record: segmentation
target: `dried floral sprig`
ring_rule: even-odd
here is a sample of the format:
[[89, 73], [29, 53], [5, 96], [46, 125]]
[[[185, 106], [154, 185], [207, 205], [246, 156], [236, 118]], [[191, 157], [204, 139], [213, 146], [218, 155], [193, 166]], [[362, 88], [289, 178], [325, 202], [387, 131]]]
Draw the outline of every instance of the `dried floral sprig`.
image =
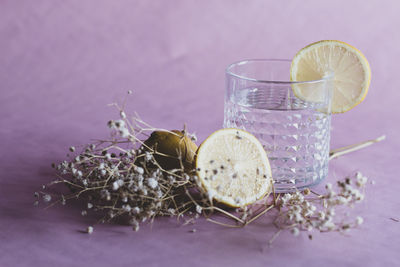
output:
[[336, 149], [330, 150], [329, 156], [329, 160], [331, 160], [340, 156], [359, 150], [369, 146], [375, 143], [380, 142], [386, 139], [386, 137], [387, 136], [383, 135], [379, 137], [378, 138], [369, 140], [355, 144], [354, 144]]
[[[71, 198], [84, 200], [86, 208], [80, 213], [84, 216], [93, 211], [101, 212], [104, 216], [99, 220], [100, 224], [118, 218], [126, 218], [137, 232], [141, 223], [153, 221], [156, 216], [175, 216], [178, 220], [183, 219], [183, 225], [193, 224], [199, 216], [204, 216], [207, 221], [228, 227], [243, 227], [262, 217], [274, 208], [279, 212], [274, 222], [279, 231], [269, 240], [271, 244], [281, 231], [286, 229], [297, 235], [302, 231], [316, 230], [322, 232], [338, 231], [343, 233], [359, 225], [364, 221], [360, 216], [350, 221], [344, 221], [342, 217], [338, 218], [336, 211], [341, 207], [350, 207], [364, 199], [364, 189], [367, 179], [360, 173], [337, 183], [338, 191], [334, 191], [332, 185], [326, 184], [326, 193], [322, 194], [306, 189], [302, 192], [282, 194], [271, 194], [255, 204], [234, 210], [215, 205], [212, 198], [202, 187], [193, 170], [184, 170], [181, 156], [176, 157], [181, 161], [180, 168], [169, 170], [162, 168], [154, 158], [161, 153], [148, 146], [142, 141], [156, 130], [174, 133], [164, 129], [155, 128], [141, 120], [137, 114], [130, 119], [125, 112], [126, 99], [122, 106], [111, 104], [119, 110], [119, 119], [108, 121], [107, 125], [111, 132], [110, 140], [100, 140], [82, 147], [78, 154], [78, 147], [70, 146], [69, 152], [74, 153], [70, 160], [66, 160], [57, 165], [51, 164], [57, 171], [57, 179], [42, 187], [43, 191], [35, 192], [35, 205], [39, 205], [39, 200], [49, 203], [48, 207], [58, 203], [65, 205]], [[71, 191], [67, 194], [49, 194], [48, 187], [56, 184], [66, 185]], [[346, 153], [348, 146], [331, 154], [331, 158]], [[228, 223], [213, 216], [216, 212], [233, 221]], [[187, 132], [185, 125], [183, 134], [195, 141], [196, 136]], [[89, 225], [85, 232], [91, 234], [95, 229]], [[381, 140], [381, 139], [362, 143], [361, 147]], [[360, 148], [352, 145], [349, 149]], [[197, 231], [193, 228], [192, 233]]]
[[[306, 188], [302, 193], [298, 191], [293, 193], [287, 193], [283, 195], [277, 204], [278, 205], [279, 213], [274, 223], [279, 230], [289, 229], [296, 237], [302, 231], [306, 231], [310, 233], [314, 230], [321, 232], [332, 232], [330, 231], [346, 232], [358, 226], [363, 223], [363, 218], [358, 216], [354, 219], [348, 219], [346, 215], [338, 216], [338, 209], [345, 207], [352, 207], [364, 199], [365, 187], [368, 179], [358, 171], [353, 177], [347, 177], [342, 181], [338, 181], [335, 190], [331, 183], [327, 183], [325, 187], [326, 193], [320, 194]], [[311, 233], [308, 237], [312, 238]]]
[[[59, 203], [65, 205], [70, 199], [79, 199], [84, 201], [86, 208], [81, 213], [82, 217], [93, 211], [98, 211], [104, 215], [99, 222], [108, 222], [114, 219], [123, 217], [129, 221], [135, 231], [139, 231], [139, 225], [146, 221], [152, 222], [156, 216], [174, 216], [178, 219], [186, 216], [185, 223], [193, 222], [201, 215], [216, 223], [223, 224], [210, 218], [211, 214], [218, 212], [244, 225], [248, 223], [231, 212], [219, 207], [215, 206], [212, 200], [202, 188], [193, 170], [185, 170], [181, 161], [180, 168], [169, 170], [162, 168], [154, 158], [161, 153], [146, 145], [144, 141], [153, 131], [165, 131], [175, 135], [176, 133], [153, 127], [141, 120], [137, 114], [129, 119], [124, 110], [125, 104], [121, 107], [116, 104], [111, 104], [119, 110], [120, 119], [108, 121], [107, 125], [111, 132], [111, 138], [107, 140], [100, 140], [82, 147], [81, 151], [77, 153], [78, 147], [71, 146], [68, 150], [73, 156], [69, 155], [70, 160], [65, 160], [58, 165], [52, 164], [57, 172], [57, 179], [42, 187], [43, 191], [35, 192], [36, 201], [34, 205], [38, 205], [40, 199], [44, 202], [49, 203], [53, 201], [47, 208]], [[57, 184], [63, 184], [70, 189], [71, 193], [58, 195], [49, 193], [48, 188]], [[196, 141], [196, 136], [187, 132], [185, 127], [183, 134]], [[94, 227], [90, 226], [86, 232], [91, 234]], [[183, 160], [179, 155], [176, 159]]]
[[[71, 160], [66, 160], [57, 165], [53, 164], [58, 173], [58, 179], [42, 187], [46, 190], [50, 185], [61, 184], [68, 186], [72, 193], [60, 196], [49, 206], [59, 203], [65, 204], [68, 200], [78, 198], [86, 201], [86, 209], [82, 211], [82, 215], [86, 215], [90, 211], [101, 211], [105, 215], [99, 222], [106, 222], [118, 217], [126, 217], [135, 231], [139, 230], [139, 224], [146, 221], [151, 221], [157, 216], [180, 216], [186, 211], [193, 209], [195, 205], [192, 200], [182, 198], [182, 192], [189, 192], [195, 186], [194, 176], [188, 174], [182, 169], [166, 170], [160, 167], [154, 157], [158, 152], [148, 147], [141, 140], [157, 129], [144, 122], [137, 116], [129, 120], [124, 110], [114, 103], [119, 110], [120, 118], [116, 120], [111, 120], [107, 124], [111, 131], [111, 140], [101, 140], [83, 147], [82, 151], [73, 156]], [[42, 197], [43, 202], [49, 202], [55, 197], [44, 190], [34, 194], [38, 198]], [[69, 151], [73, 153], [78, 149], [70, 146]], [[88, 229], [88, 233], [92, 232], [93, 228]]]

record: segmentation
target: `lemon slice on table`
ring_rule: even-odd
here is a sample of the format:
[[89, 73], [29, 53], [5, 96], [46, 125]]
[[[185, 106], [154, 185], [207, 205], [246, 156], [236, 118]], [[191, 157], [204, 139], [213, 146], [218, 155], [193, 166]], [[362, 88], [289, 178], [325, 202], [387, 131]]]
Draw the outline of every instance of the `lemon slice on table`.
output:
[[262, 198], [272, 190], [272, 178], [270, 165], [265, 151], [262, 145], [255, 136], [245, 131], [232, 128], [228, 128], [219, 130], [210, 135], [200, 146], [197, 153], [196, 162], [196, 171], [202, 186], [212, 199], [232, 207], [242, 207], [255, 202], [257, 200]]
[[[325, 76], [333, 72], [334, 76], [334, 86], [332, 104], [332, 113], [342, 113], [351, 109], [363, 101], [367, 93], [370, 84], [371, 74], [369, 63], [363, 54], [356, 48], [344, 42], [333, 40], [324, 40], [309, 45], [299, 51], [292, 60], [291, 71], [291, 81], [308, 81], [321, 79]], [[312, 95], [305, 87], [299, 86], [293, 86], [294, 94], [298, 97], [305, 100], [313, 100]]]

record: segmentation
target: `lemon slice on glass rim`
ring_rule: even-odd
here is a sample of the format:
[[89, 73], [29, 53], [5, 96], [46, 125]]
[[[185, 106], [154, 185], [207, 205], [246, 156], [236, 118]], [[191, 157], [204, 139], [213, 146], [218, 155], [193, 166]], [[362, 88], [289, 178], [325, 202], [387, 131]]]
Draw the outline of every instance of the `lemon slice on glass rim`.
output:
[[217, 131], [210, 135], [200, 146], [197, 152], [196, 161], [196, 171], [201, 185], [211, 198], [219, 202], [232, 207], [242, 207], [255, 202], [263, 197], [272, 191], [272, 178], [270, 164], [265, 150], [257, 138], [251, 134], [243, 130], [231, 128], [225, 128]]
[[[293, 58], [290, 73], [292, 81], [306, 81], [319, 80], [332, 73], [334, 76], [332, 107], [332, 113], [342, 113], [351, 109], [363, 101], [368, 91], [371, 78], [371, 72], [369, 64], [364, 55], [356, 48], [344, 42], [333, 40], [323, 40], [309, 45], [299, 51]], [[294, 85], [292, 88], [296, 96], [304, 100], [313, 100], [312, 94], [303, 87]]]

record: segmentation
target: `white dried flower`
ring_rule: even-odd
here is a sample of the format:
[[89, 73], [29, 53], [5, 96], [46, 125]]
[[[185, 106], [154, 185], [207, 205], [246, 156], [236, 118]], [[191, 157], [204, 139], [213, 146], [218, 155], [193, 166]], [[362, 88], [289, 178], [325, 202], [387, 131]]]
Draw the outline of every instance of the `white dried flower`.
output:
[[199, 214], [203, 213], [202, 212], [202, 208], [198, 205], [196, 205], [196, 212]]
[[135, 207], [131, 209], [132, 213], [135, 214], [139, 214], [140, 210], [140, 208], [139, 207]]
[[195, 133], [191, 133], [193, 134], [188, 134], [188, 135], [191, 139], [192, 141], [196, 142], [197, 141], [197, 137]]
[[143, 177], [139, 177], [138, 181], [137, 184], [138, 182], [138, 187], [139, 189], [143, 189]]
[[367, 182], [368, 181], [367, 177], [360, 175], [362, 176], [358, 175], [357, 174], [356, 180], [356, 184], [359, 188], [360, 187], [364, 186]]
[[142, 188], [142, 190], [141, 188], [143, 196], [147, 196], [148, 194], [148, 192], [146, 188]]
[[43, 200], [46, 202], [50, 202], [52, 198], [49, 194], [45, 194], [44, 196], [43, 194]]
[[128, 129], [126, 128], [122, 128], [119, 130], [119, 134], [122, 136], [120, 137], [127, 138], [130, 136], [130, 133]]
[[323, 225], [323, 227], [330, 231], [334, 230], [335, 229], [335, 225], [330, 219], [329, 221], [325, 221]]
[[145, 152], [145, 160], [147, 161], [151, 161], [153, 157], [151, 153], [149, 152]]
[[74, 150], [76, 150], [74, 146], [70, 146], [72, 147], [69, 147], [69, 151], [74, 152], [76, 151]]
[[304, 198], [304, 196], [298, 191], [296, 191], [293, 196], [294, 199], [298, 202], [303, 202]]
[[313, 215], [316, 208], [315, 206], [310, 207], [312, 206], [308, 207], [305, 209], [304, 209], [302, 213], [304, 217], [309, 217]]
[[126, 117], [126, 113], [124, 111], [120, 111], [120, 117], [123, 119], [127, 118]]
[[300, 213], [301, 209], [300, 206], [296, 205], [298, 204], [296, 203], [297, 204], [291, 207], [291, 211], [294, 213]]
[[324, 220], [326, 216], [325, 212], [321, 211], [319, 211], [317, 215], [319, 216], [317, 217], [321, 220]]
[[153, 189], [155, 189], [158, 185], [158, 184], [157, 180], [152, 177], [148, 179], [147, 182], [149, 186]]
[[109, 120], [107, 124], [108, 128], [114, 128], [115, 126], [114, 127], [114, 122], [115, 121], [111, 120], [110, 121]]
[[338, 196], [336, 202], [336, 204], [341, 205], [348, 204], [349, 200], [346, 198], [342, 196]]
[[333, 190], [327, 190], [327, 194], [326, 195], [328, 199], [332, 199], [336, 194]]
[[361, 225], [363, 222], [364, 221], [362, 217], [361, 216], [357, 216], [356, 219], [356, 225]]
[[297, 223], [301, 223], [299, 224], [303, 223], [304, 219], [301, 215], [300, 213], [296, 213], [294, 214], [294, 218], [293, 220]]
[[93, 205], [92, 203], [87, 203], [87, 208], [90, 209], [94, 206]]
[[131, 211], [131, 208], [129, 204], [125, 204], [127, 205], [123, 205], [122, 208], [124, 211], [129, 212]]
[[175, 210], [171, 208], [170, 208], [167, 210], [170, 215], [175, 215]]
[[332, 208], [330, 208], [328, 209], [326, 214], [330, 216], [334, 216], [335, 214], [335, 210]]
[[353, 192], [353, 196], [355, 200], [355, 202], [360, 202], [364, 199], [364, 195], [359, 191], [358, 190], [354, 190]]
[[328, 183], [325, 185], [326, 190], [331, 191], [332, 189], [332, 184]]
[[124, 128], [125, 128], [125, 122], [122, 120], [117, 120], [113, 122], [115, 123], [114, 124], [115, 128], [119, 129]]
[[298, 236], [300, 232], [298, 228], [296, 227], [295, 227], [291, 229], [291, 233], [295, 236]]
[[93, 228], [92, 226], [88, 226], [86, 231], [88, 234], [92, 234], [94, 229]]
[[216, 194], [215, 190], [211, 189], [207, 191], [206, 194], [206, 195], [211, 202], [212, 200]]
[[282, 204], [285, 205], [291, 200], [291, 195], [288, 193], [286, 193], [282, 198]]
[[112, 186], [114, 191], [118, 190], [124, 183], [124, 181], [120, 179], [118, 180], [113, 182]]
[[136, 167], [136, 171], [140, 174], [144, 174], [144, 169], [140, 167]]

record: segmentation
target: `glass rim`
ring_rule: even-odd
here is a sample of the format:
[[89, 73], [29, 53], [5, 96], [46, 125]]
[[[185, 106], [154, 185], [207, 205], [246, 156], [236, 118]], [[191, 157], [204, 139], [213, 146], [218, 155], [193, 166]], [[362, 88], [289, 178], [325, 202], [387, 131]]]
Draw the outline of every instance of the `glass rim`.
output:
[[323, 79], [304, 81], [278, 81], [268, 80], [258, 79], [252, 78], [234, 73], [231, 69], [236, 66], [238, 66], [253, 62], [288, 62], [288, 63], [292, 62], [292, 60], [286, 59], [247, 59], [243, 60], [237, 61], [231, 64], [226, 68], [225, 73], [234, 77], [245, 80], [255, 82], [261, 83], [278, 84], [312, 84], [316, 83], [325, 82], [333, 78], [334, 74], [333, 72], [330, 73], [322, 78]]

